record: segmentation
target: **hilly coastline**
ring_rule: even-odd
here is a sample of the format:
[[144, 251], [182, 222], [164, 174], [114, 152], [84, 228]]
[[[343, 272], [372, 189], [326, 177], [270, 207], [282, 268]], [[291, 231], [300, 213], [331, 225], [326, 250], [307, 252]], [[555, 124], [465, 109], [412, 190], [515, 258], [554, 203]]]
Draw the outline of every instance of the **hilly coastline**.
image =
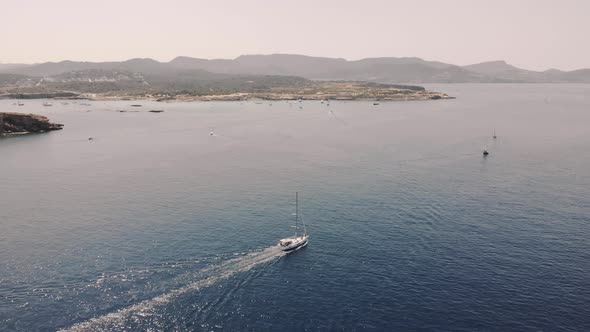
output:
[[295, 75], [299, 69], [295, 68], [290, 71], [279, 70], [274, 74], [265, 69], [231, 70], [234, 62], [212, 61], [213, 67], [197, 68], [198, 59], [178, 58], [170, 62], [163, 63], [150, 59], [133, 59], [121, 62], [104, 62], [100, 63], [67, 61], [26, 66], [13, 66], [0, 73], [0, 98], [77, 98], [100, 99], [125, 99], [152, 98], [156, 100], [243, 100], [254, 99], [277, 100], [330, 100], [413, 100], [446, 99], [451, 98], [447, 94], [427, 91], [423, 87], [414, 85], [370, 82], [360, 79], [315, 80]]
[[465, 66], [460, 66], [417, 58], [371, 58], [353, 61], [343, 59], [284, 54], [267, 55], [245, 55], [232, 59], [217, 59], [211, 60], [186, 57], [178, 57], [168, 62], [161, 62], [151, 59], [134, 59], [118, 62], [79, 62], [73, 61], [51, 62], [30, 65], [20, 64], [0, 64], [0, 98], [139, 98], [144, 97], [162, 100], [176, 99], [189, 100], [242, 100], [255, 98], [273, 100], [283, 99], [404, 100], [445, 99], [450, 97], [443, 93], [429, 92], [417, 84], [428, 83], [590, 83], [590, 68], [567, 72], [554, 69], [540, 72], [521, 69], [502, 61], [487, 62]]

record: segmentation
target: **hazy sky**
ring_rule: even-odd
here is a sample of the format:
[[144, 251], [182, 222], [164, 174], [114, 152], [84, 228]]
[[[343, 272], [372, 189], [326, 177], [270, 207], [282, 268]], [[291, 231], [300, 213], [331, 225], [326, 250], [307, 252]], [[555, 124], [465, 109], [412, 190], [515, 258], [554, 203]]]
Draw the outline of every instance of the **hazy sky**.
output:
[[462, 65], [492, 60], [503, 59], [519, 67], [542, 70], [553, 67], [566, 70], [590, 67], [590, 0], [362, 0], [235, 0], [170, 0], [164, 1], [136, 0], [0, 0], [2, 46], [0, 62], [9, 63], [60, 61], [65, 59], [93, 61], [122, 60], [137, 57], [148, 57], [166, 62], [179, 55], [207, 58], [233, 58], [241, 54], [292, 53], [353, 59], [382, 56], [414, 56]]

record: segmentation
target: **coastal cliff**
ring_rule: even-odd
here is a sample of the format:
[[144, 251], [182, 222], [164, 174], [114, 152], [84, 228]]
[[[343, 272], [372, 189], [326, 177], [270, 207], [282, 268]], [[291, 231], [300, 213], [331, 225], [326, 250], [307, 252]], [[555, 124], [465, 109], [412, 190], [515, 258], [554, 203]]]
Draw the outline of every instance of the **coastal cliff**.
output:
[[6, 113], [0, 112], [0, 135], [14, 134], [35, 133], [45, 132], [55, 130], [60, 130], [63, 128], [62, 124], [51, 123], [47, 117], [39, 115], [18, 113]]

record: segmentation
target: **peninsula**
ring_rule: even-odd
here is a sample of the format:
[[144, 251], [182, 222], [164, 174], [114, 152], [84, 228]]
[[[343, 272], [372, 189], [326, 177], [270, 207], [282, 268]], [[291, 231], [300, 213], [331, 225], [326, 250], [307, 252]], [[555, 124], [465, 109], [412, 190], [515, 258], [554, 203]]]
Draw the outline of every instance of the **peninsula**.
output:
[[242, 92], [222, 94], [206, 94], [202, 95], [186, 94], [176, 94], [172, 96], [160, 96], [155, 100], [162, 101], [168, 100], [189, 101], [234, 101], [257, 100], [277, 101], [284, 100], [323, 100], [327, 101], [332, 100], [351, 100], [392, 101], [427, 100], [448, 99], [454, 98], [443, 93], [428, 91], [422, 87], [414, 86], [404, 86], [388, 84], [382, 84], [362, 82], [316, 82], [303, 87], [274, 87], [261, 91]]
[[61, 124], [50, 123], [48, 117], [32, 114], [12, 113], [0, 112], [0, 136], [15, 134], [38, 133], [56, 130], [61, 130], [64, 126]]

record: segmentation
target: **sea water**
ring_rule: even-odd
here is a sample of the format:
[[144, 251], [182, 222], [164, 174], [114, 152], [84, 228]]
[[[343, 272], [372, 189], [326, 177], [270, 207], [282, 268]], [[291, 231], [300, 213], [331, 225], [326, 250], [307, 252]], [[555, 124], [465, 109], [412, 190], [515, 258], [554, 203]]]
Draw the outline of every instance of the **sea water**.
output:
[[[409, 102], [331, 102], [328, 106], [317, 101], [161, 103], [143, 101], [91, 102], [90, 106], [73, 103], [42, 107], [43, 100], [25, 100], [22, 107], [0, 100], [0, 111], [38, 113], [66, 126], [60, 131], [0, 139], [0, 331], [128, 331], [193, 330], [198, 331], [457, 330], [582, 331], [590, 329], [590, 97], [590, 85], [556, 84], [459, 84], [426, 86], [457, 97], [453, 100]], [[311, 238], [308, 247], [286, 255], [275, 246], [278, 239], [294, 234], [294, 192], [299, 192], [301, 214]]]

